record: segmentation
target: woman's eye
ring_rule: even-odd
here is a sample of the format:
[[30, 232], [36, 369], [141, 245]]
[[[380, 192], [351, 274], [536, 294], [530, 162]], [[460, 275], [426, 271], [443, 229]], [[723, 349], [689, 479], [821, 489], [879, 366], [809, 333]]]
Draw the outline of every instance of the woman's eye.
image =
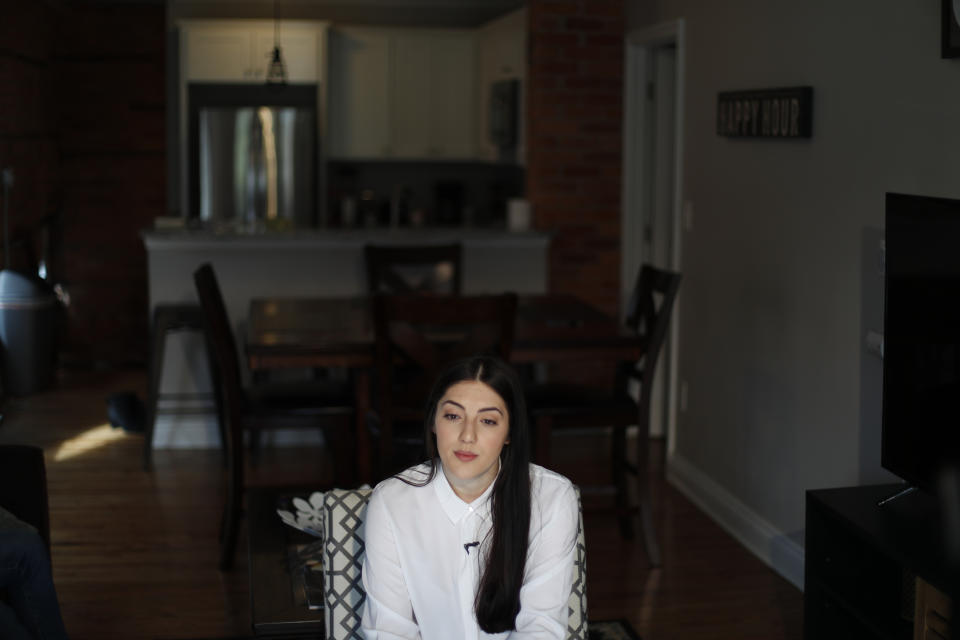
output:
[[483, 419], [483, 423], [490, 426], [495, 426], [499, 423], [494, 419], [486, 418], [487, 419]]
[[455, 420], [459, 418], [460, 417], [456, 414], [451, 413], [447, 413], [443, 415], [446, 420]]

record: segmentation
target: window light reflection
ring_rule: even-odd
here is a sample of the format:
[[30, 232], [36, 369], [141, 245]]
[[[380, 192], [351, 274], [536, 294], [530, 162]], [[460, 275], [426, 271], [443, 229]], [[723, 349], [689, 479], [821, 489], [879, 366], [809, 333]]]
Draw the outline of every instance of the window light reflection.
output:
[[266, 185], [267, 191], [266, 220], [276, 220], [278, 213], [277, 155], [276, 141], [275, 137], [273, 111], [268, 107], [261, 107], [258, 112], [261, 121], [265, 164], [266, 164]]
[[89, 429], [82, 433], [61, 443], [54, 454], [53, 459], [56, 462], [67, 460], [116, 441], [124, 437], [125, 433], [122, 429], [114, 429], [108, 422]]

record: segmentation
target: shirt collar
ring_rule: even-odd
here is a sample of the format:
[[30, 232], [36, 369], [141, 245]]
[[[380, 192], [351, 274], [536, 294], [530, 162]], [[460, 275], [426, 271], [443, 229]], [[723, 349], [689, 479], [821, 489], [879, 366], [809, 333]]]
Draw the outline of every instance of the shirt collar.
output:
[[438, 469], [432, 482], [437, 497], [443, 510], [451, 522], [455, 524], [467, 515], [474, 512], [484, 518], [489, 511], [490, 496], [500, 472], [499, 460], [497, 475], [481, 496], [471, 503], [467, 503], [457, 496], [443, 472], [442, 462], [438, 459]]

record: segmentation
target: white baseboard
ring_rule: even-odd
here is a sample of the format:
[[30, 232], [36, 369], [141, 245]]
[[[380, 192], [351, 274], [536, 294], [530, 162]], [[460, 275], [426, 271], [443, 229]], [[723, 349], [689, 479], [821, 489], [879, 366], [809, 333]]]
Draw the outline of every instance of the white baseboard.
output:
[[[154, 428], [153, 449], [218, 449], [222, 446], [215, 415], [164, 415], [157, 415], [157, 420]], [[285, 447], [306, 445], [321, 446], [324, 442], [323, 434], [319, 429], [309, 430], [284, 429], [266, 432], [262, 434], [261, 445]]]
[[667, 478], [669, 482], [750, 551], [793, 585], [802, 590], [804, 577], [804, 548], [746, 505], [683, 457], [674, 454], [668, 462]]

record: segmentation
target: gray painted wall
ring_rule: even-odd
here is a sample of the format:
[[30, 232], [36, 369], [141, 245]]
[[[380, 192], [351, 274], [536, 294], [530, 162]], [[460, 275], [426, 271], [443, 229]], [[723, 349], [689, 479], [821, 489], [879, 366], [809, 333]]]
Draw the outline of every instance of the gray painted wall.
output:
[[[682, 231], [679, 379], [688, 385], [687, 408], [678, 415], [674, 463], [704, 481], [768, 527], [768, 536], [802, 540], [805, 489], [896, 480], [879, 467], [881, 360], [865, 350], [865, 329], [882, 327], [882, 277], [873, 269], [884, 220], [884, 192], [895, 191], [960, 198], [960, 60], [939, 59], [940, 1], [854, 0], [795, 3], [765, 0], [629, 0], [630, 29], [640, 29], [683, 18], [685, 35], [684, 200], [692, 205], [692, 228]], [[805, 141], [731, 140], [714, 134], [718, 91], [795, 86], [814, 87], [813, 139]]]

